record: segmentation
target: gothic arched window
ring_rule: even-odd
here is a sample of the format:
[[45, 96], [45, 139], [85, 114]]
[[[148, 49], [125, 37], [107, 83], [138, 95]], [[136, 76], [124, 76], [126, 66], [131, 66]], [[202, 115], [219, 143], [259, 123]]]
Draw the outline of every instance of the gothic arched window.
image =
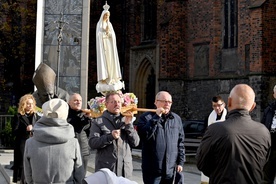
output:
[[238, 28], [237, 19], [237, 1], [235, 0], [225, 0], [224, 5], [224, 48], [232, 48], [237, 47], [237, 33]]
[[142, 28], [143, 28], [142, 32], [143, 34], [142, 41], [148, 41], [155, 40], [156, 38], [156, 16], [157, 18], [156, 11], [157, 7], [156, 6], [156, 0], [144, 0], [143, 7], [143, 23]]

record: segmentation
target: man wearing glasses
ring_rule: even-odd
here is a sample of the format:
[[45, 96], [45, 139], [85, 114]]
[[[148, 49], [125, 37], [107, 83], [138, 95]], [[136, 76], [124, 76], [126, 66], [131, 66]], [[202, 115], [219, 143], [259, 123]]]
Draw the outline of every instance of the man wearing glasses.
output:
[[[214, 122], [224, 121], [226, 117], [227, 113], [227, 111], [225, 107], [225, 103], [221, 96], [217, 95], [212, 98], [212, 106], [213, 110], [210, 114], [208, 118], [208, 127], [211, 124], [216, 123]], [[201, 174], [201, 184], [208, 184], [209, 182], [209, 178], [202, 173]]]
[[141, 115], [138, 125], [138, 131], [140, 138], [142, 142], [142, 171], [144, 184], [155, 184], [164, 183], [168, 184], [175, 183], [183, 183], [183, 178], [181, 174], [185, 160], [184, 135], [183, 127], [181, 118], [176, 114], [171, 111], [172, 97], [167, 91], [161, 91], [156, 95], [155, 100], [156, 112], [147, 112]]
[[208, 126], [213, 123], [220, 121], [224, 121], [227, 114], [227, 111], [225, 107], [225, 103], [221, 96], [217, 95], [219, 96], [214, 96], [212, 99], [212, 106], [213, 110], [210, 114], [208, 118]]
[[89, 146], [93, 149], [97, 149], [96, 153], [95, 162], [95, 172], [96, 172], [103, 168], [108, 168], [118, 176], [122, 176], [126, 178], [131, 179], [133, 170], [131, 148], [138, 146], [140, 140], [138, 135], [133, 125], [134, 118], [132, 113], [128, 112], [123, 115], [121, 114], [122, 100], [120, 94], [115, 92], [111, 92], [106, 95], [105, 100], [106, 109], [100, 117], [96, 119], [92, 124], [90, 131]]
[[248, 84], [237, 84], [230, 92], [227, 103], [227, 107], [228, 111], [227, 118], [225, 121], [212, 124], [208, 127], [197, 150], [196, 159], [198, 169], [211, 178], [209, 184], [224, 184], [228, 183], [235, 184], [259, 184], [263, 183], [263, 168], [268, 159], [271, 143], [270, 134], [266, 127], [259, 122], [253, 120], [250, 113], [256, 106], [255, 99], [255, 92]]

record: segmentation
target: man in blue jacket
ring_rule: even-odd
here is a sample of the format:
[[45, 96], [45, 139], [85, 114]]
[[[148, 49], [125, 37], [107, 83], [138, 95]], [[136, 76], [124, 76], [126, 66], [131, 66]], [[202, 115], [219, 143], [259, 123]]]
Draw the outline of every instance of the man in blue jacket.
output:
[[155, 100], [156, 112], [147, 112], [141, 115], [138, 125], [138, 132], [140, 136], [142, 143], [142, 168], [143, 178], [144, 184], [156, 184], [163, 183], [170, 184], [174, 182], [179, 183], [184, 180], [179, 178], [181, 174], [185, 160], [184, 135], [182, 121], [180, 117], [176, 114], [170, 111], [172, 103], [172, 97], [167, 91], [161, 91], [157, 93]]

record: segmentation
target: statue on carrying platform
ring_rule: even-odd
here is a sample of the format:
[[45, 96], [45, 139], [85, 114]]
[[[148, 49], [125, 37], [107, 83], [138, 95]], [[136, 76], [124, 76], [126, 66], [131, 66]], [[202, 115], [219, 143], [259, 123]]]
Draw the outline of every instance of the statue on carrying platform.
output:
[[103, 7], [104, 9], [99, 20], [97, 24], [96, 31], [96, 38], [97, 60], [97, 73], [98, 83], [96, 86], [97, 93], [101, 93], [109, 91], [115, 91], [120, 90], [124, 87], [124, 83], [120, 81], [122, 78], [117, 48], [116, 43], [116, 36], [111, 23], [109, 20], [110, 15], [109, 8], [110, 7], [107, 3]]
[[64, 90], [60, 88], [55, 86], [56, 74], [53, 69], [44, 63], [41, 63], [37, 68], [33, 76], [33, 82], [35, 85], [37, 89], [33, 94], [34, 98], [35, 98], [37, 107], [41, 108], [43, 104], [44, 103], [49, 100], [55, 98], [59, 98], [65, 100], [67, 103], [69, 99], [69, 93]]

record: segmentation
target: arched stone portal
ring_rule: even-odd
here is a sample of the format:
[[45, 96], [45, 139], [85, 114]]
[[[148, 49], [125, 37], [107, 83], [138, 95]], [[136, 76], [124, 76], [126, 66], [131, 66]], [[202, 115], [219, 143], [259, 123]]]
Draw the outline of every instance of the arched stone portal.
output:
[[138, 105], [139, 107], [150, 108], [154, 108], [154, 102], [155, 94], [158, 89], [157, 81], [158, 77], [158, 71], [159, 66], [157, 61], [158, 51], [158, 47], [156, 45], [152, 46], [140, 47], [132, 48], [131, 52], [130, 69], [130, 91], [134, 92], [138, 98]]
[[[134, 87], [135, 94], [138, 96], [139, 104], [140, 107], [146, 107], [147, 102], [146, 100], [148, 99], [147, 94], [148, 90], [147, 90], [149, 86], [148, 81], [148, 79], [151, 73], [151, 70], [153, 70], [153, 68], [150, 63], [147, 59], [146, 59], [142, 61], [140, 66], [138, 70], [137, 70], [135, 83], [136, 83]], [[153, 86], [151, 86], [152, 91], [155, 91], [155, 87]]]

